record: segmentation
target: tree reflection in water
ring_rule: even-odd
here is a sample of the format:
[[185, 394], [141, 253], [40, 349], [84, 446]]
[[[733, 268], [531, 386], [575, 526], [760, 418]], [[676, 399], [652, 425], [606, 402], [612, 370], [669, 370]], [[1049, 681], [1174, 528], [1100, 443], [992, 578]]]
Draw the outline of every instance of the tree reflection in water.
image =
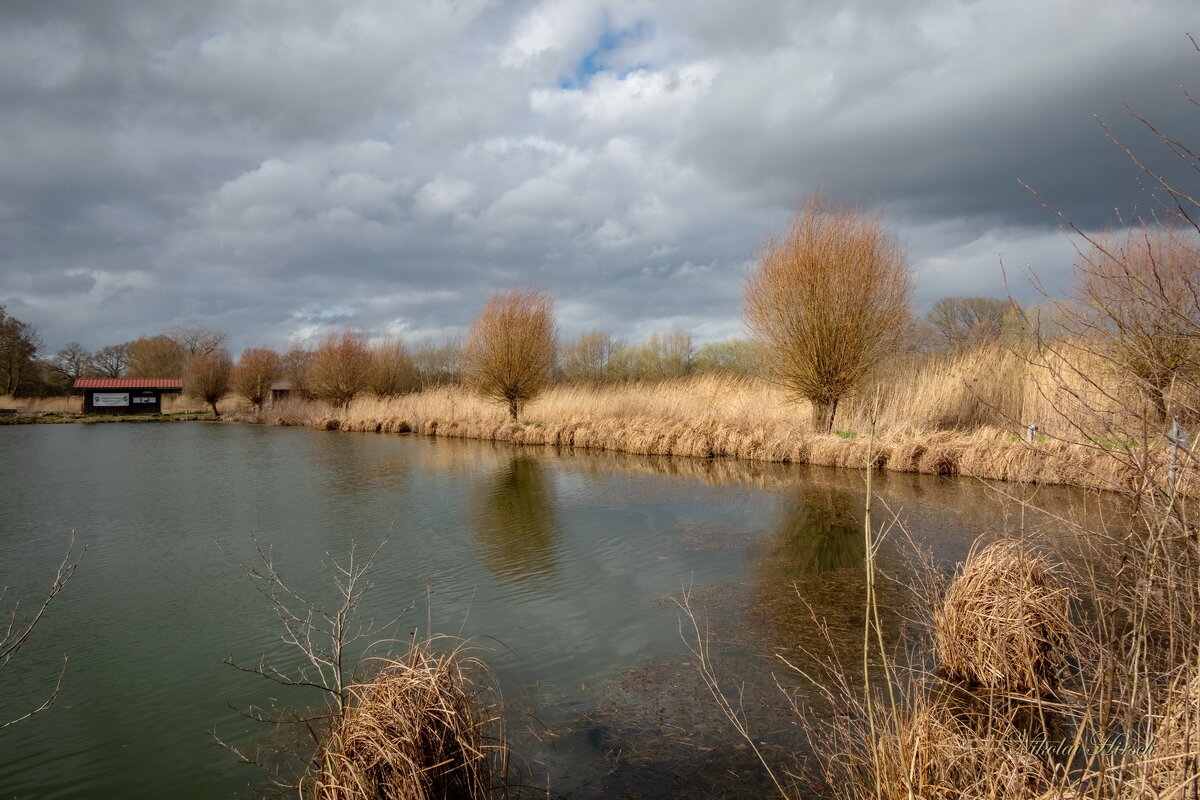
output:
[[787, 503], [773, 540], [772, 554], [768, 561], [777, 578], [818, 574], [845, 568], [861, 568], [864, 562], [865, 548], [862, 520], [863, 504], [859, 493], [831, 486], [814, 485], [809, 487]]
[[506, 467], [499, 469], [483, 490], [472, 498], [470, 513], [479, 559], [500, 583], [509, 584], [535, 583], [553, 578], [556, 568], [558, 544], [561, 532], [555, 513], [553, 484], [536, 458], [513, 456]]

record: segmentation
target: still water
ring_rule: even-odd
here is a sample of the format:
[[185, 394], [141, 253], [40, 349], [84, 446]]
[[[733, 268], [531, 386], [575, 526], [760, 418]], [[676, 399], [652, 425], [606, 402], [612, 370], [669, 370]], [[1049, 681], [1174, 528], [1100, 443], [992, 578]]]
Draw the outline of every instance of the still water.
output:
[[[787, 745], [797, 734], [773, 687], [777, 652], [797, 660], [818, 643], [801, 593], [847, 647], [861, 632], [863, 474], [801, 467], [556, 452], [479, 442], [194, 423], [180, 424], [11, 426], [0, 429], [0, 584], [10, 587], [4, 606], [46, 590], [73, 530], [85, 553], [77, 573], [18, 657], [0, 672], [0, 722], [19, 716], [49, 693], [65, 654], [69, 661], [55, 707], [0, 733], [0, 798], [259, 797], [267, 785], [260, 769], [240, 762], [212, 736], [241, 748], [280, 741], [274, 727], [242, 716], [244, 709], [304, 707], [315, 697], [227, 666], [227, 657], [251, 666], [264, 654], [288, 663], [278, 623], [245, 571], [260, 544], [293, 588], [331, 607], [335, 603], [327, 563], [385, 540], [361, 612], [380, 621], [402, 612], [398, 635], [416, 629], [467, 637], [493, 669], [504, 692], [514, 746], [533, 797], [757, 797], [764, 791], [763, 775], [723, 723], [689, 660], [673, 598], [686, 589], [713, 635], [713, 657], [733, 688], [746, 687], [748, 713], [763, 739]], [[911, 535], [948, 563], [963, 556], [977, 535], [1025, 524], [1015, 504], [980, 483], [923, 476], [878, 477], [876, 490], [905, 520]], [[1083, 500], [1071, 492], [1042, 490], [1040, 501], [1060, 508]], [[879, 556], [885, 567], [899, 563], [901, 547], [890, 537]], [[896, 615], [906, 612], [903, 586], [883, 590]]]

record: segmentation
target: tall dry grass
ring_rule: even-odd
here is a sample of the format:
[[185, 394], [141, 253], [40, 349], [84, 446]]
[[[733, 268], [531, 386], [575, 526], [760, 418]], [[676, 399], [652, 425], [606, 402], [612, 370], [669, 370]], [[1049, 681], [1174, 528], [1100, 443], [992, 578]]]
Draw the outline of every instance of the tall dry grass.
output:
[[390, 798], [409, 800], [480, 800], [507, 796], [508, 751], [504, 738], [502, 721], [495, 706], [495, 691], [485, 665], [457, 648], [445, 653], [436, 652], [432, 641], [415, 642], [406, 657], [379, 660], [379, 669], [370, 681], [348, 687], [349, 700], [315, 755], [310, 771], [301, 785], [301, 796], [327, 800], [372, 800]]
[[[787, 390], [759, 378], [710, 374], [662, 382], [550, 386], [524, 407], [524, 421], [515, 424], [501, 407], [460, 386], [444, 386], [394, 398], [361, 396], [343, 408], [295, 399], [270, 406], [260, 415], [245, 414], [240, 418], [278, 425], [446, 436], [652, 455], [720, 458], [858, 468], [866, 464], [866, 434], [878, 403], [873, 463], [888, 470], [1119, 490], [1132, 488], [1147, 465], [1164, 468], [1168, 455], [1165, 439], [1139, 425], [1136, 413], [1125, 413], [1105, 399], [1122, 393], [1102, 371], [1095, 381], [1084, 380], [1076, 358], [1070, 370], [1059, 369], [1062, 352], [1023, 352], [994, 345], [964, 353], [891, 363], [864, 389], [840, 404], [834, 435], [812, 432], [804, 404], [791, 402]], [[1040, 426], [1036, 442], [1025, 441], [1029, 424]], [[1196, 484], [1186, 470], [1180, 483], [1186, 493]]]

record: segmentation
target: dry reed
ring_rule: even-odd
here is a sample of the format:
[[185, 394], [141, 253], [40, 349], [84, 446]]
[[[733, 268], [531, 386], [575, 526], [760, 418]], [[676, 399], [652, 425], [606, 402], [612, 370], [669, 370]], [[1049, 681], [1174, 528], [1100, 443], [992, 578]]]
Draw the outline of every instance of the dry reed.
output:
[[506, 796], [507, 753], [501, 722], [491, 698], [494, 689], [485, 667], [476, 659], [462, 654], [460, 647], [442, 655], [435, 652], [431, 642], [418, 642], [403, 659], [386, 659], [371, 681], [349, 687], [349, 703], [317, 753], [310, 774], [302, 785], [301, 795], [327, 800], [436, 800], [489, 798]]
[[943, 604], [934, 615], [937, 651], [941, 669], [949, 679], [992, 690], [1046, 696], [1055, 693], [1072, 629], [1069, 617], [1070, 593], [1055, 577], [1056, 567], [1043, 555], [1035, 554], [1018, 542], [1002, 541], [970, 555], [947, 590]]
[[[1153, 748], [1146, 758], [1141, 759], [1134, 764], [1128, 784], [1132, 788], [1136, 787], [1142, 796], [1171, 797], [1181, 800], [1197, 800], [1200, 796], [1200, 681], [1194, 679], [1181, 681], [1173, 686], [1160, 706], [1161, 712], [1155, 722]], [[1135, 792], [1127, 792], [1128, 796], [1134, 796]]]
[[[523, 423], [513, 423], [504, 409], [459, 386], [442, 386], [395, 398], [362, 396], [343, 408], [295, 399], [269, 406], [261, 416], [242, 417], [272, 424], [372, 432], [413, 433], [660, 456], [685, 456], [861, 468], [865, 463], [870, 411], [860, 396], [841, 403], [837, 435], [812, 433], [805, 421], [805, 409], [790, 401], [782, 389], [761, 379], [712, 374], [654, 383], [550, 386], [526, 406]], [[873, 456], [874, 466], [894, 471], [968, 476], [982, 479], [1070, 485], [1108, 490], [1125, 490], [1135, 486], [1145, 465], [1165, 464], [1168, 452], [1162, 443], [1147, 443], [1141, 432], [1138, 453], [1122, 453], [1125, 442], [1112, 434], [1088, 438], [1051, 413], [1054, 408], [1071, 411], [1066, 396], [1084, 397], [1084, 388], [1054, 388], [1048, 371], [1013, 351], [990, 347], [963, 354], [930, 359], [914, 370], [898, 364], [879, 378], [880, 407]], [[1052, 435], [1025, 442], [1025, 424], [1032, 419]], [[1185, 469], [1180, 484], [1182, 493], [1195, 492], [1195, 481]]]
[[847, 800], [912, 800], [957, 800], [961, 798], [989, 798], [993, 800], [1025, 800], [1063, 796], [1060, 778], [1049, 763], [1022, 745], [1023, 735], [1012, 714], [964, 713], [947, 696], [918, 690], [895, 709], [876, 710], [860, 709], [858, 715], [845, 719], [832, 740], [833, 750], [824, 754], [836, 771], [832, 793]]

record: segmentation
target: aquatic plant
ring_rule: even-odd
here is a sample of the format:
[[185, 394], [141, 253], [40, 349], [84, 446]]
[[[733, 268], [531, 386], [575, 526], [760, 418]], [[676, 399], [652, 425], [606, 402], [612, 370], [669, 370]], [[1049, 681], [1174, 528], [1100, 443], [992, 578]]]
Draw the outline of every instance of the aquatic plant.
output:
[[459, 798], [466, 800], [506, 796], [507, 751], [500, 715], [496, 712], [494, 683], [482, 661], [464, 654], [461, 645], [441, 655], [434, 650], [436, 640], [414, 641], [405, 657], [375, 660], [378, 670], [369, 681], [348, 687], [349, 700], [321, 743], [301, 787], [301, 796], [329, 800], [374, 800], [379, 797], [424, 800]]
[[1056, 568], [1045, 555], [1034, 553], [1017, 541], [1004, 540], [973, 553], [960, 567], [933, 619], [939, 665], [949, 679], [993, 690], [1049, 696], [1057, 689], [1072, 631], [1069, 615], [1070, 593], [1055, 577]]

